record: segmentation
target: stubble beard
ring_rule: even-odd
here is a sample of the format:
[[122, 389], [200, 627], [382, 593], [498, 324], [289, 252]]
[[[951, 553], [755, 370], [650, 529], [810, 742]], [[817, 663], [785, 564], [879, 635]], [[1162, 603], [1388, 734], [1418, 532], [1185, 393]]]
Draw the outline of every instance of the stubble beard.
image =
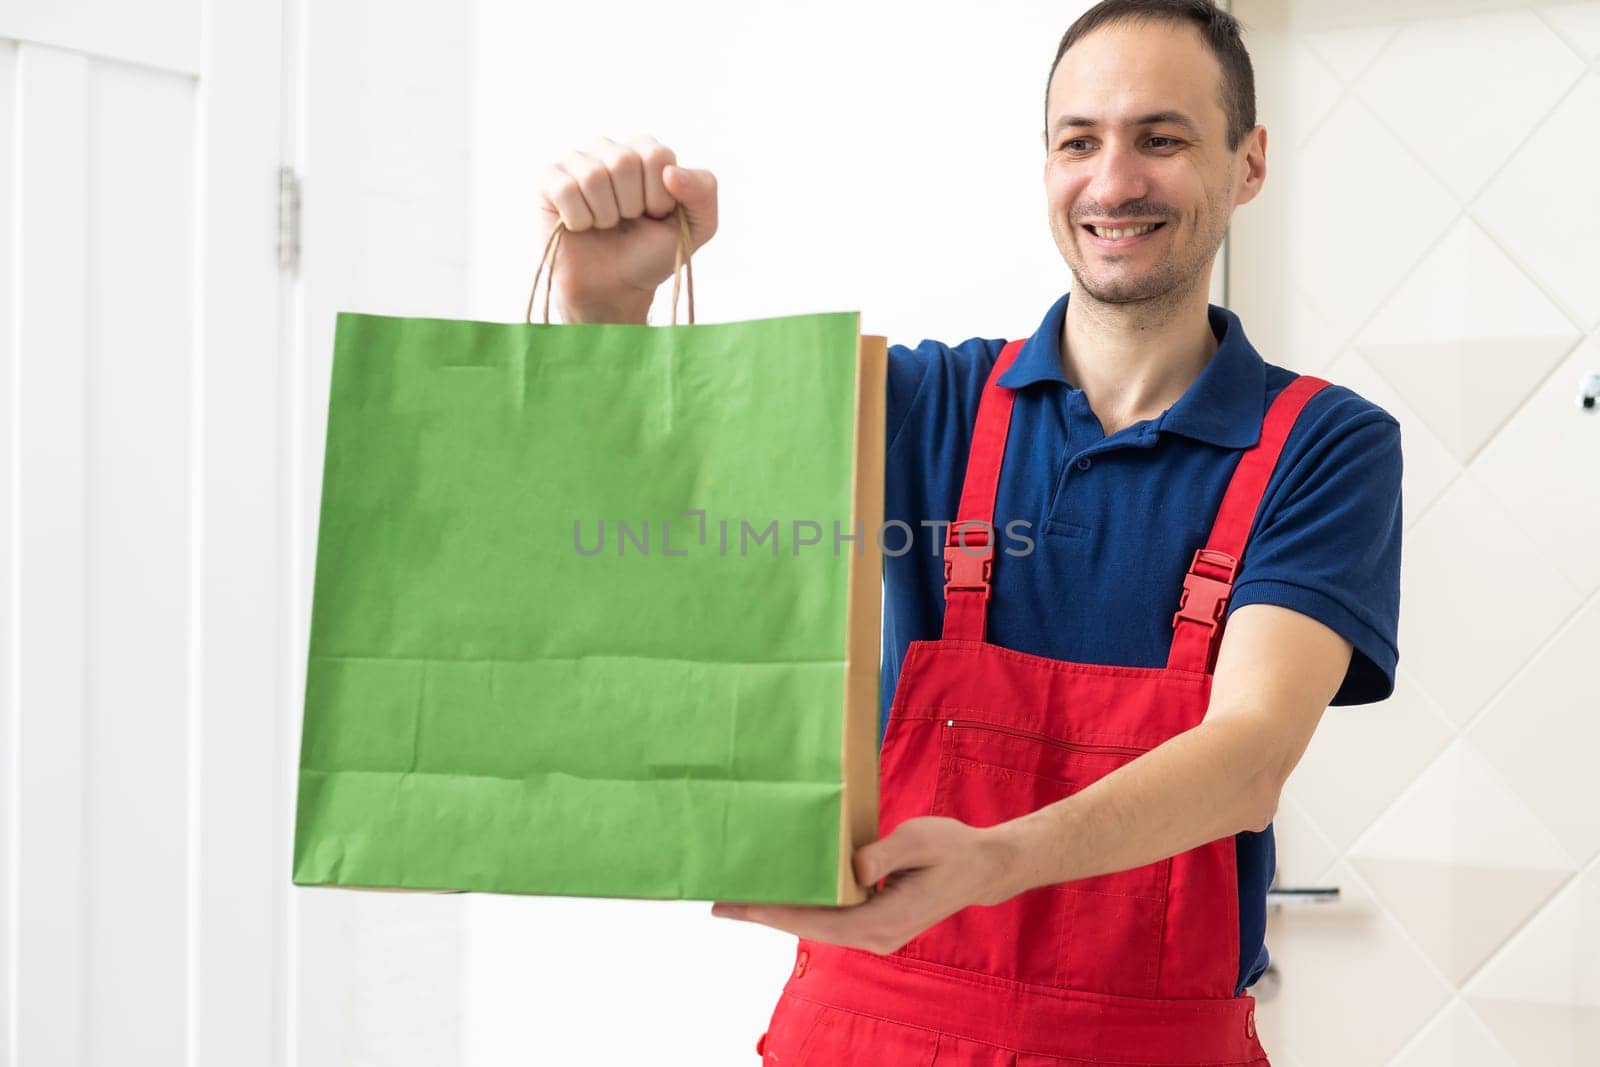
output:
[[[1170, 299], [1175, 293], [1186, 291], [1206, 270], [1220, 244], [1220, 238], [1209, 254], [1204, 254], [1203, 242], [1191, 241], [1169, 247], [1168, 253], [1129, 271], [1125, 261], [1104, 260], [1091, 244], [1092, 238], [1079, 226], [1052, 214], [1050, 224], [1054, 239], [1073, 276], [1073, 291], [1083, 293], [1099, 303], [1121, 304]], [[1166, 239], [1171, 242], [1194, 233], [1179, 231], [1183, 221], [1168, 219], [1162, 230], [1173, 230]], [[1088, 256], [1100, 260], [1091, 271], [1082, 255], [1086, 250]], [[1143, 249], [1135, 254], [1146, 255]]]

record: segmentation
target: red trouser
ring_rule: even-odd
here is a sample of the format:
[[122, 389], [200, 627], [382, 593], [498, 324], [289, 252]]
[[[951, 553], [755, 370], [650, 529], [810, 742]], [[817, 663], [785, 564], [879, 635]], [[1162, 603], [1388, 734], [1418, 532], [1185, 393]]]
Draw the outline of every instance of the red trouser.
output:
[[[1233, 995], [1239, 969], [1239, 908], [1234, 840], [1231, 835], [1147, 866], [1029, 890], [998, 906], [968, 906], [888, 956], [800, 939], [795, 967], [757, 1049], [770, 1065], [994, 1067], [1165, 1065], [1266, 1067], [1268, 1061], [1254, 1030], [1254, 997]], [[946, 549], [946, 610], [942, 639], [911, 643], [895, 695], [881, 753], [880, 836], [916, 815], [942, 815], [983, 827], [1019, 817], [1070, 795], [1205, 718], [1227, 596], [1264, 490], [1287, 435], [1306, 400], [1327, 382], [1303, 375], [1281, 393], [1264, 418], [1261, 441], [1241, 456], [1208, 539], [1186, 575], [1168, 664], [1160, 669], [1058, 661], [1003, 648], [984, 640], [994, 542], [994, 504], [1014, 393], [995, 384], [1023, 342], [1011, 342], [1001, 353], [980, 402], [959, 512]]]

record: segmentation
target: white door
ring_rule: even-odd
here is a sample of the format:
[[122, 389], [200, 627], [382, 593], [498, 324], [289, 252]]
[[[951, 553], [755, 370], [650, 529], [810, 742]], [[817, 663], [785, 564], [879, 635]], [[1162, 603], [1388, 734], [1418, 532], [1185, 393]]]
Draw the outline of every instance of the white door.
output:
[[276, 248], [281, 12], [279, 0], [218, 3], [207, 0], [8, 0], [0, 9], [0, 457], [0, 915], [0, 1062], [6, 1065], [263, 1064], [280, 1060], [288, 823], [279, 680], [285, 655], [279, 488], [279, 277]]

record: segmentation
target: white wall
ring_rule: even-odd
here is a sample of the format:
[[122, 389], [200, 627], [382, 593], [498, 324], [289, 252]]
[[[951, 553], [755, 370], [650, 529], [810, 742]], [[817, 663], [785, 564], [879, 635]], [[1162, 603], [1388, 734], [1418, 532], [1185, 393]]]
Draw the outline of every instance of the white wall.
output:
[[[957, 3], [814, 4], [801, 10], [708, 0], [671, 9], [640, 2], [555, 7], [479, 0], [474, 37], [472, 306], [475, 314], [500, 319], [520, 316], [536, 258], [533, 184], [539, 167], [603, 134], [617, 139], [647, 131], [676, 150], [683, 165], [712, 168], [721, 180], [720, 233], [696, 261], [698, 313], [706, 322], [830, 310], [862, 310], [864, 331], [886, 333], [895, 341], [1027, 333], [1071, 280], [1046, 227], [1041, 180], [1044, 82], [1060, 34], [1085, 4], [1025, 3], [985, 9]], [[667, 322], [664, 299], [652, 321]]]

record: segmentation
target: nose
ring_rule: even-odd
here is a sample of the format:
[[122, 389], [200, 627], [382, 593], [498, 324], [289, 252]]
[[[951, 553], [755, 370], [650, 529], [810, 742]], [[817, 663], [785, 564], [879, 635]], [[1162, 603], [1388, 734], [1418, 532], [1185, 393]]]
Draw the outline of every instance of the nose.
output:
[[1086, 199], [1100, 207], [1105, 214], [1113, 214], [1125, 203], [1141, 199], [1147, 194], [1148, 184], [1144, 161], [1132, 146], [1119, 143], [1109, 143], [1096, 155], [1094, 174], [1085, 192]]

